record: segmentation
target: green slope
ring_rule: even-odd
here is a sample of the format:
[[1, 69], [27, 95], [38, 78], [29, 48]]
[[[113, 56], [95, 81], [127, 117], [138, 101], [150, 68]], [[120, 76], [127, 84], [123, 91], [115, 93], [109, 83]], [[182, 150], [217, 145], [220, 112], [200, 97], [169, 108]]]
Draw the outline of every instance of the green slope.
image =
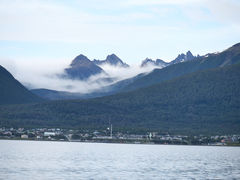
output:
[[202, 70], [205, 70], [213, 68], [222, 67], [238, 63], [240, 63], [240, 43], [238, 43], [224, 51], [220, 53], [214, 54], [210, 54], [206, 55], [208, 56], [195, 58], [194, 60], [176, 64], [171, 65], [166, 67], [162, 69], [155, 69], [154, 71], [147, 75], [137, 79], [133, 82], [128, 85], [121, 90], [122, 92], [134, 90], [156, 84], [164, 81], [173, 79], [174, 78], [179, 77], [183, 75]]
[[7, 104], [20, 104], [27, 103], [38, 102], [42, 101], [42, 99], [33, 94], [29, 91], [10, 74], [6, 69], [1, 66], [0, 67], [0, 105]]
[[146, 88], [126, 93], [105, 97], [88, 100], [59, 101], [30, 105], [22, 105], [16, 106], [0, 107], [0, 120], [2, 125], [7, 126], [22, 126], [35, 127], [44, 126], [80, 128], [93, 128], [97, 129], [104, 128], [108, 125], [109, 119], [113, 124], [115, 129], [118, 128], [139, 130], [141, 129], [184, 134], [219, 134], [230, 133], [228, 134], [240, 133], [240, 64], [190, 74], [179, 78]]

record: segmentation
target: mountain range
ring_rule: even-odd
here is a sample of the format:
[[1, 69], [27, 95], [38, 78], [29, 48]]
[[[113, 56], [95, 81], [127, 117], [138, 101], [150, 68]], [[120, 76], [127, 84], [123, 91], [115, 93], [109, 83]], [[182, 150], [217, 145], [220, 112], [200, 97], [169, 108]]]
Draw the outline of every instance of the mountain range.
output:
[[146, 87], [152, 85], [179, 77], [183, 75], [199, 71], [204, 70], [235, 64], [240, 62], [240, 43], [237, 44], [219, 53], [210, 53], [204, 56], [199, 56], [194, 58], [194, 59], [181, 62], [182, 63], [177, 63], [173, 64], [161, 69], [156, 69], [147, 75], [137, 79], [133, 82], [122, 88], [121, 91], [129, 91], [137, 89]]
[[[110, 83], [112, 85], [103, 86], [100, 90], [96, 90], [91, 93], [76, 93], [66, 92], [42, 88], [38, 89], [32, 89], [31, 91], [35, 94], [45, 99], [55, 100], [66, 99], [82, 99], [91, 98], [109, 95], [114, 94], [121, 91], [124, 87], [130, 84], [141, 76], [144, 76], [144, 74], [136, 75], [138, 76], [128, 79], [127, 79], [114, 83], [115, 79], [108, 76], [108, 75], [100, 66], [107, 65], [113, 66], [117, 68], [129, 68], [130, 66], [124, 62], [118, 57], [114, 54], [108, 55], [105, 60], [97, 60], [95, 59], [91, 61], [84, 55], [80, 54], [80, 55], [73, 59], [69, 67], [65, 69], [65, 74], [60, 77], [76, 80], [86, 80], [92, 76], [99, 74], [103, 74], [107, 76], [106, 78], [100, 78], [95, 81]], [[180, 62], [190, 61], [195, 58], [189, 50], [186, 54], [180, 54], [172, 61], [168, 63], [160, 59], [154, 60], [148, 58], [143, 61], [140, 67], [144, 68], [150, 65], [159, 68], [163, 68], [172, 64], [176, 64]]]
[[[90, 77], [94, 75], [102, 73], [107, 73], [100, 67], [103, 65], [108, 65], [118, 67], [126, 68], [130, 67], [127, 63], [123, 62], [119, 57], [114, 54], [108, 55], [105, 60], [97, 60], [95, 59], [91, 61], [85, 56], [81, 54], [80, 55], [74, 58], [69, 67], [65, 69], [65, 78], [74, 79], [85, 80]], [[160, 59], [153, 60], [148, 58], [142, 61], [140, 67], [144, 68], [150, 65], [152, 66], [156, 66], [161, 68], [165, 67], [169, 65], [175, 64], [180, 62], [184, 62], [193, 60], [197, 56], [193, 56], [191, 52], [189, 51], [185, 54], [183, 53], [178, 55], [175, 59], [170, 62], [166, 62]]]
[[[238, 63], [240, 55], [240, 43], [239, 43], [219, 53], [210, 53], [204, 56], [193, 56], [189, 50], [186, 54], [181, 54], [177, 56], [177, 58], [172, 61], [159, 69], [158, 68], [147, 74], [140, 74], [135, 77], [123, 80], [111, 85], [104, 87], [96, 93], [95, 91], [92, 95], [88, 93], [87, 97], [96, 97], [109, 95], [133, 90], [146, 87], [152, 85], [179, 77], [183, 75], [195, 72], [202, 70], [205, 70], [213, 68], [221, 67]], [[165, 61], [159, 60], [154, 61], [163, 63]], [[82, 94], [79, 98], [85, 98]], [[45, 97], [38, 93], [37, 95]], [[64, 96], [63, 99], [67, 99]]]
[[142, 61], [141, 67], [145, 67], [150, 65], [153, 66], [158, 66], [162, 68], [167, 66], [169, 65], [176, 64], [182, 62], [190, 61], [197, 57], [199, 57], [199, 55], [197, 56], [193, 56], [193, 54], [189, 51], [185, 54], [183, 53], [178, 55], [175, 59], [170, 62], [166, 62], [163, 60], [159, 59], [153, 60], [149, 58], [146, 58], [146, 59]]
[[[189, 60], [180, 61], [177, 63], [171, 64], [161, 69], [156, 69], [150, 73], [146, 74], [141, 74], [133, 78], [124, 80], [112, 85], [105, 90], [101, 97], [83, 100], [46, 101], [42, 102], [42, 98], [38, 98], [26, 89], [2, 67], [0, 86], [1, 90], [0, 99], [5, 99], [0, 107], [0, 121], [3, 126], [30, 127], [52, 127], [105, 129], [110, 120], [116, 129], [130, 131], [154, 131], [187, 134], [218, 134], [227, 133], [231, 134], [240, 132], [240, 47], [239, 43], [219, 53], [211, 53], [204, 56], [199, 56]], [[25, 104], [8, 106], [7, 104], [18, 104], [23, 103], [34, 102], [34, 104]], [[25, 100], [17, 99], [24, 94]]]

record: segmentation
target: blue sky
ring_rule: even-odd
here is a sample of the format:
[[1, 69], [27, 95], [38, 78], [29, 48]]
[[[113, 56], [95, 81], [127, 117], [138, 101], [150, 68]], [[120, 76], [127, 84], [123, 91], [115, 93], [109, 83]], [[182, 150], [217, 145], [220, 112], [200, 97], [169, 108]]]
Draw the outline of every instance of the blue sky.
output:
[[240, 41], [240, 0], [121, 0], [117, 1], [107, 0], [74, 0], [70, 1], [56, 0], [0, 0], [0, 62], [8, 60], [21, 61], [27, 63], [31, 63], [38, 61], [68, 63], [79, 54], [84, 54], [91, 59], [103, 59], [109, 54], [114, 53], [118, 55], [121, 59], [130, 64], [135, 64], [140, 62], [147, 57], [155, 59], [160, 58], [166, 61], [172, 60], [180, 53], [190, 50], [195, 54], [203, 55], [209, 52], [221, 51], [230, 46]]

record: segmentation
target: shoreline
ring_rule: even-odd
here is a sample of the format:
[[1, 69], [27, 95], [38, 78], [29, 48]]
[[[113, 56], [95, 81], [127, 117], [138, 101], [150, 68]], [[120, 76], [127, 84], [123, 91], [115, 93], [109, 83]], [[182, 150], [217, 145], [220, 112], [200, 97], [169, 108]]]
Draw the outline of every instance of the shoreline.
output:
[[29, 141], [34, 142], [32, 141], [41, 142], [66, 142], [83, 143], [90, 143], [113, 144], [125, 144], [142, 145], [167, 145], [190, 146], [199, 146], [216, 147], [240, 147], [240, 144], [231, 144], [221, 145], [217, 145], [197, 144], [163, 144], [151, 142], [142, 143], [126, 142], [112, 142], [90, 141], [78, 141], [72, 140], [74, 141], [58, 140], [43, 140], [25, 139], [14, 139], [0, 138], [0, 142], [1, 140], [20, 141]]

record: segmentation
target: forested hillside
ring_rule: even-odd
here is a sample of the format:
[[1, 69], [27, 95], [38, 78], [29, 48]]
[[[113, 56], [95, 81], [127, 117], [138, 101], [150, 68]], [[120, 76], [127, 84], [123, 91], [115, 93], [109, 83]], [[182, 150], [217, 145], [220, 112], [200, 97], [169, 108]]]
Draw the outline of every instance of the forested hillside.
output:
[[5, 107], [0, 107], [0, 116], [1, 124], [5, 126], [32, 127], [50, 127], [93, 128], [97, 129], [106, 128], [110, 120], [115, 129], [121, 129], [138, 131], [142, 129], [147, 130], [186, 134], [212, 133], [210, 134], [227, 133], [231, 134], [240, 132], [240, 64], [194, 73], [143, 89], [111, 96], [87, 100], [57, 101], [43, 103], [30, 105], [17, 105]]

